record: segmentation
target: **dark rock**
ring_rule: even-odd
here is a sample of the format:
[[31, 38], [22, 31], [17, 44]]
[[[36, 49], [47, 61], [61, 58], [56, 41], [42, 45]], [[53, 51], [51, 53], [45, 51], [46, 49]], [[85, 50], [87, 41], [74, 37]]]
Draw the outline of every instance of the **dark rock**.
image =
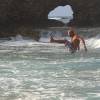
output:
[[[72, 22], [70, 23], [72, 24], [80, 26], [99, 26], [100, 24], [100, 0], [67, 0], [0, 0], [0, 30], [7, 28], [12, 27], [12, 29], [18, 26], [24, 26], [22, 25], [37, 27], [51, 26], [53, 25], [57, 26], [56, 25], [60, 26], [59, 25], [63, 26], [62, 25], [60, 22], [54, 21], [48, 21], [48, 13], [56, 7], [58, 6], [71, 5], [74, 12], [74, 18]], [[50, 23], [53, 22], [53, 24]]]

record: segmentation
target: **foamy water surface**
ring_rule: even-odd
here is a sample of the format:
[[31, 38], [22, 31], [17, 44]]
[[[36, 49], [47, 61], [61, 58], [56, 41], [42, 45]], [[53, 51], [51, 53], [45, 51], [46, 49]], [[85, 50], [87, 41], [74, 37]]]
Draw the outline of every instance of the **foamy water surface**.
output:
[[76, 53], [77, 54], [70, 54], [63, 44], [49, 43], [36, 42], [32, 40], [22, 40], [24, 39], [16, 40], [5, 40], [1, 42], [0, 43], [0, 100], [99, 100], [100, 98], [100, 39], [98, 38], [91, 38], [86, 40], [86, 43], [88, 47], [88, 51], [87, 53], [82, 50], [81, 51]]

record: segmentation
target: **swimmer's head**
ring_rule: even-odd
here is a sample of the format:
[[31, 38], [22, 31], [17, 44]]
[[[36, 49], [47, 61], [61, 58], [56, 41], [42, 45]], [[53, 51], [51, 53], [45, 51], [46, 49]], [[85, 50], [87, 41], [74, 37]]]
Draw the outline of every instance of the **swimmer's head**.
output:
[[75, 34], [73, 30], [68, 30], [68, 36], [73, 37]]

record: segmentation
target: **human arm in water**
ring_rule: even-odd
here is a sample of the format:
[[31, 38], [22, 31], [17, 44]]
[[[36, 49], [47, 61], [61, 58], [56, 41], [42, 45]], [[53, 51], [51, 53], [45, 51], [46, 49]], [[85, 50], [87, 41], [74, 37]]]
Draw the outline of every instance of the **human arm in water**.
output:
[[78, 36], [79, 38], [82, 42], [84, 46], [85, 51], [87, 51], [87, 47], [86, 46], [85, 41], [82, 37]]
[[65, 40], [58, 40], [53, 38], [53, 36], [50, 37], [50, 42], [53, 43], [59, 43], [63, 44], [67, 41]]

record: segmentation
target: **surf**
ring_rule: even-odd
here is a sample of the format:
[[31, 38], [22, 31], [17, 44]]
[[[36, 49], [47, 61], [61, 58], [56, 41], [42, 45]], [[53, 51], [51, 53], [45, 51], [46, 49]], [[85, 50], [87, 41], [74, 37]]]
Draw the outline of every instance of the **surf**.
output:
[[[54, 43], [50, 43], [50, 35], [52, 31], [47, 32], [49, 31], [46, 30], [46, 32], [42, 31], [40, 40], [36, 41], [31, 38], [27, 38], [22, 36], [18, 36], [12, 37], [9, 39], [0, 40], [0, 87], [1, 85], [0, 94], [0, 99], [5, 100], [5, 99], [10, 100], [44, 100], [48, 99], [53, 100], [51, 99], [64, 100], [76, 100], [74, 99], [79, 100], [91, 99], [91, 97], [96, 99], [100, 98], [98, 88], [99, 90], [99, 84], [100, 84], [99, 80], [100, 72], [100, 39], [98, 35], [91, 37], [90, 36], [90, 35], [85, 37], [86, 43], [88, 49], [88, 53], [84, 52], [81, 48], [81, 51], [74, 54], [70, 54], [64, 44]], [[57, 39], [64, 39], [65, 37], [63, 33], [62, 35], [62, 31], [57, 30], [56, 34], [54, 34], [54, 38]]]

